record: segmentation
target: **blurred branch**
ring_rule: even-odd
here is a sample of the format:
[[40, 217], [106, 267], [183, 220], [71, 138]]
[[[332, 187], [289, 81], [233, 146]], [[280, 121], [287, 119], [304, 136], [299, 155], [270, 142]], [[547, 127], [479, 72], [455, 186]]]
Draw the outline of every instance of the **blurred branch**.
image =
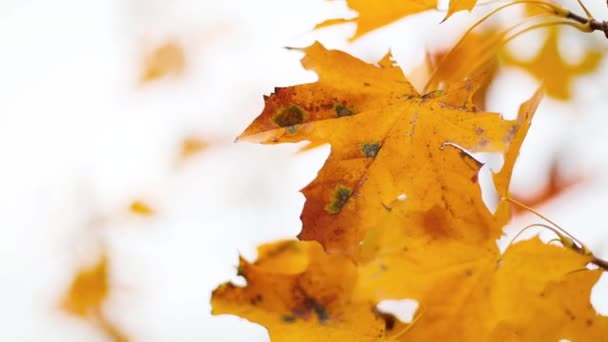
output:
[[598, 31], [602, 31], [605, 35], [608, 39], [608, 22], [604, 21], [600, 22], [591, 17], [587, 18], [567, 10], [566, 18], [574, 21], [583, 25], [579, 28], [583, 31], [589, 32]]

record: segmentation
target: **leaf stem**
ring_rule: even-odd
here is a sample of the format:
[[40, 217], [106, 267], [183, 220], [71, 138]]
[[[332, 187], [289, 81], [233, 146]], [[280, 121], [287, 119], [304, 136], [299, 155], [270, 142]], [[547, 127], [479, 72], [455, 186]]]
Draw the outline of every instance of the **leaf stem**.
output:
[[555, 227], [561, 232], [569, 237], [579, 244], [583, 246], [582, 242], [577, 239], [566, 230], [559, 225], [555, 222], [551, 220], [537, 211], [526, 205], [514, 199], [510, 196], [504, 196], [506, 197], [502, 197], [507, 201], [510, 202], [522, 208], [549, 223]]
[[563, 246], [584, 255], [587, 255], [591, 257], [590, 263], [595, 265], [607, 271], [608, 271], [608, 261], [595, 256], [590, 249], [579, 240], [569, 233], [563, 228], [553, 221], [531, 208], [518, 201], [513, 199], [509, 196], [503, 198], [504, 199], [527, 210], [546, 221], [555, 227], [555, 228], [542, 224], [532, 224], [525, 227], [511, 240], [511, 243], [524, 231], [532, 227], [542, 227], [553, 231], [558, 237]]

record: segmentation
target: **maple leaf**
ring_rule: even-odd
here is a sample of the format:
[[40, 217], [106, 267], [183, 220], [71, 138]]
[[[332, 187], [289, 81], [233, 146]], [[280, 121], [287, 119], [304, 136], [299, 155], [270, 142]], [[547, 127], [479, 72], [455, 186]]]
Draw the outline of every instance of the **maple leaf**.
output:
[[[399, 340], [439, 340], [462, 341], [491, 340], [503, 341], [571, 340], [602, 340], [608, 338], [608, 318], [597, 314], [589, 302], [590, 291], [602, 273], [586, 269], [586, 265], [592, 261], [592, 256], [575, 250], [544, 244], [537, 238], [512, 245], [504, 253], [500, 253], [493, 237], [488, 232], [501, 228], [509, 219], [505, 201], [501, 202], [501, 206], [493, 216], [482, 201], [478, 184], [466, 181], [478, 174], [481, 165], [471, 157], [463, 158], [462, 152], [454, 147], [442, 151], [445, 160], [443, 170], [451, 178], [453, 185], [445, 207], [436, 206], [428, 210], [416, 210], [416, 203], [395, 201], [379, 223], [369, 231], [361, 245], [358, 296], [369, 296], [378, 302], [385, 299], [416, 299], [419, 304], [416, 321], [403, 333], [397, 333]], [[495, 177], [498, 194], [506, 194], [515, 160], [542, 95], [540, 90], [520, 107], [518, 118], [519, 128], [505, 156], [505, 165]], [[458, 208], [457, 215], [451, 213], [450, 208]]]
[[96, 264], [79, 272], [74, 279], [65, 297], [62, 302], [62, 308], [69, 313], [87, 320], [96, 326], [115, 342], [125, 342], [129, 340], [103, 313], [102, 306], [108, 296], [110, 289], [108, 278], [109, 276], [107, 257], [103, 256]]
[[268, 327], [270, 338], [274, 341], [306, 341], [310, 340], [325, 341], [375, 341], [384, 334], [384, 320], [373, 311], [374, 304], [365, 299], [358, 299], [352, 295], [357, 278], [357, 271], [355, 266], [348, 258], [337, 255], [327, 255], [317, 242], [280, 241], [259, 247], [258, 260], [253, 264], [241, 258], [239, 264], [239, 272], [247, 281], [247, 286], [241, 287], [228, 283], [218, 287], [213, 293], [211, 301], [214, 314], [232, 313]]
[[[478, 77], [476, 81], [477, 88], [473, 95], [471, 101], [478, 109], [485, 109], [485, 105], [486, 93], [498, 70], [498, 58], [497, 54], [502, 46], [506, 32], [495, 31], [476, 32], [467, 32], [453, 47], [446, 51], [439, 51], [431, 54], [427, 53], [427, 58], [423, 67], [430, 71], [425, 83], [424, 89], [428, 91], [459, 82], [464, 79], [469, 75], [475, 74], [477, 70], [485, 70], [483, 77]], [[463, 61], [472, 61], [464, 64]]]
[[[380, 27], [387, 25], [404, 17], [436, 8], [439, 0], [390, 0], [378, 1], [356, 0], [347, 0], [347, 5], [352, 9], [359, 13], [358, 17], [351, 19], [336, 18], [327, 20], [317, 25], [316, 28], [319, 28], [342, 23], [354, 22], [358, 25], [354, 36], [350, 39], [355, 39], [363, 35]], [[466, 10], [470, 11], [476, 4], [478, 0], [450, 0], [448, 11], [444, 19], [448, 19], [454, 13], [462, 10]]]
[[590, 73], [597, 69], [605, 53], [604, 51], [586, 51], [582, 60], [578, 63], [573, 65], [566, 62], [562, 58], [558, 48], [559, 30], [556, 26], [548, 29], [548, 35], [543, 45], [537, 55], [530, 61], [521, 60], [511, 54], [507, 48], [503, 49], [501, 53], [501, 57], [505, 64], [519, 67], [524, 69], [538, 80], [542, 80], [547, 94], [557, 99], [564, 100], [570, 99], [572, 95], [571, 90], [572, 81], [577, 77]]
[[132, 213], [143, 216], [150, 216], [154, 214], [155, 210], [147, 203], [141, 200], [133, 200], [129, 206], [129, 209]]
[[437, 206], [445, 207], [446, 196], [452, 196], [450, 192], [451, 180], [442, 173], [445, 155], [441, 152], [447, 145], [454, 144], [472, 151], [503, 152], [517, 130], [517, 122], [503, 119], [498, 113], [477, 112], [470, 100], [478, 87], [475, 78], [448, 85], [444, 90], [432, 91], [422, 95], [418, 94], [404, 76], [400, 69], [392, 64], [389, 54], [377, 66], [366, 63], [340, 51], [326, 50], [319, 42], [303, 50], [307, 53], [302, 64], [308, 69], [315, 70], [319, 76], [319, 82], [276, 89], [274, 94], [265, 99], [265, 109], [238, 139], [267, 143], [309, 141], [313, 146], [328, 143], [332, 146], [330, 155], [314, 181], [302, 190], [307, 199], [302, 215], [303, 228], [299, 239], [319, 241], [328, 251], [354, 255], [369, 226], [373, 226], [376, 216], [391, 208], [387, 205], [402, 194], [422, 209], [428, 209]]
[[482, 224], [463, 218], [461, 222], [447, 222], [445, 210], [438, 209], [415, 213], [396, 204], [390, 213], [386, 213], [387, 218], [361, 247], [369, 251], [369, 260], [360, 265], [358, 296], [368, 295], [378, 301], [386, 299], [416, 299], [419, 304], [416, 321], [398, 339], [405, 341], [531, 341], [568, 339], [576, 341], [599, 341], [608, 338], [608, 318], [597, 314], [589, 302], [590, 291], [601, 275], [601, 271], [585, 269], [585, 265], [591, 261], [591, 257], [560, 247], [545, 244], [536, 238], [514, 244], [501, 254], [493, 240], [479, 240], [479, 233], [487, 229]]
[[176, 42], [170, 41], [160, 46], [148, 53], [144, 60], [143, 70], [141, 76], [142, 82], [148, 82], [157, 80], [170, 75], [178, 76], [182, 74], [185, 68], [186, 62], [185, 54], [182, 46]]
[[189, 136], [184, 138], [181, 144], [180, 155], [179, 159], [183, 161], [189, 159], [205, 150], [209, 147], [209, 143], [201, 138], [194, 136]]
[[63, 306], [66, 311], [78, 316], [85, 317], [94, 312], [99, 308], [109, 292], [108, 277], [108, 265], [107, 258], [103, 257], [98, 263], [87, 269], [84, 269], [77, 274], [71, 285], [67, 295], [64, 301]]
[[497, 208], [496, 215], [503, 215], [506, 222], [510, 216], [511, 210], [506, 198], [510, 197], [509, 188], [514, 167], [524, 140], [531, 125], [534, 114], [539, 105], [543, 95], [542, 88], [539, 88], [531, 98], [520, 106], [517, 119], [518, 124], [518, 128], [507, 151], [504, 154], [504, 162], [502, 167], [499, 172], [493, 174], [493, 179], [497, 194], [501, 197]]
[[[312, 244], [320, 257], [319, 262], [307, 263], [295, 252], [285, 242], [261, 248], [255, 265], [241, 261], [241, 272], [249, 282], [246, 288], [223, 285], [214, 292], [212, 303], [216, 313], [234, 313], [263, 324], [268, 328], [273, 340], [286, 341], [303, 336], [321, 341], [334, 341], [341, 336], [347, 340], [452, 341], [528, 341], [568, 339], [598, 341], [608, 338], [608, 318], [597, 314], [589, 302], [590, 292], [602, 272], [585, 268], [594, 256], [570, 249], [546, 244], [536, 238], [511, 245], [505, 252], [501, 253], [496, 244], [496, 234], [510, 219], [499, 210], [494, 216], [484, 205], [477, 179], [482, 164], [456, 146], [447, 145], [437, 151], [437, 158], [439, 182], [444, 185], [442, 201], [429, 207], [422, 205], [426, 198], [396, 199], [386, 204], [389, 209], [379, 213], [380, 218], [367, 233], [361, 244], [357, 267], [344, 256], [325, 254], [317, 243]], [[376, 335], [366, 330], [350, 335], [331, 335], [337, 332], [320, 324], [318, 312], [326, 312], [327, 305], [319, 298], [332, 298], [332, 303], [349, 303], [333, 306], [354, 313], [360, 312], [347, 306], [356, 303], [364, 306], [387, 299], [416, 299], [420, 305], [413, 324], [400, 325], [400, 329], [388, 329], [390, 320], [383, 316], [387, 328]], [[512, 142], [505, 153], [505, 165], [495, 177], [499, 194], [507, 193], [514, 162], [543, 93], [539, 90], [520, 107], [516, 129], [512, 131]], [[318, 317], [314, 324], [290, 328], [277, 318], [291, 312], [309, 312], [303, 317]], [[357, 329], [370, 328], [369, 315], [359, 317]], [[292, 289], [299, 289], [306, 285], [306, 295], [294, 298]], [[323, 259], [333, 256], [344, 262], [337, 265]], [[342, 297], [330, 290], [343, 286], [344, 281], [349, 287], [338, 291]], [[309, 310], [293, 310], [302, 306], [301, 302], [316, 303], [303, 306]], [[323, 310], [318, 310], [317, 303], [324, 303]], [[346, 317], [342, 322], [353, 322]]]

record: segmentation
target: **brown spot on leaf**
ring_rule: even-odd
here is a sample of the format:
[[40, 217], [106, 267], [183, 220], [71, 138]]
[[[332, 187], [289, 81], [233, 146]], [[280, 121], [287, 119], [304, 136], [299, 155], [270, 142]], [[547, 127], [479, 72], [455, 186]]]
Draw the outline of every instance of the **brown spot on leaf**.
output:
[[436, 239], [445, 237], [449, 234], [449, 230], [447, 226], [448, 223], [445, 216], [445, 210], [438, 207], [433, 207], [433, 208], [424, 213], [422, 218], [422, 222], [425, 228], [429, 235]]
[[256, 305], [261, 302], [263, 301], [263, 296], [259, 294], [256, 294], [255, 296], [250, 299], [250, 301], [252, 305]]

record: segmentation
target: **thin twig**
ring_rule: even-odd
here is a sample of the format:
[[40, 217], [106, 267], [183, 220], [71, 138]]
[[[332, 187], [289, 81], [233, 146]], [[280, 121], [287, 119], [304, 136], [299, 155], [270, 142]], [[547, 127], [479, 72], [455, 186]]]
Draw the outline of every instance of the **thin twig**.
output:
[[605, 35], [608, 39], [608, 22], [604, 21], [600, 22], [592, 18], [589, 19], [582, 16], [574, 13], [569, 10], [565, 18], [572, 20], [588, 27], [590, 32], [595, 31], [602, 31]]
[[607, 271], [608, 271], [608, 261], [593, 256], [591, 263]]

